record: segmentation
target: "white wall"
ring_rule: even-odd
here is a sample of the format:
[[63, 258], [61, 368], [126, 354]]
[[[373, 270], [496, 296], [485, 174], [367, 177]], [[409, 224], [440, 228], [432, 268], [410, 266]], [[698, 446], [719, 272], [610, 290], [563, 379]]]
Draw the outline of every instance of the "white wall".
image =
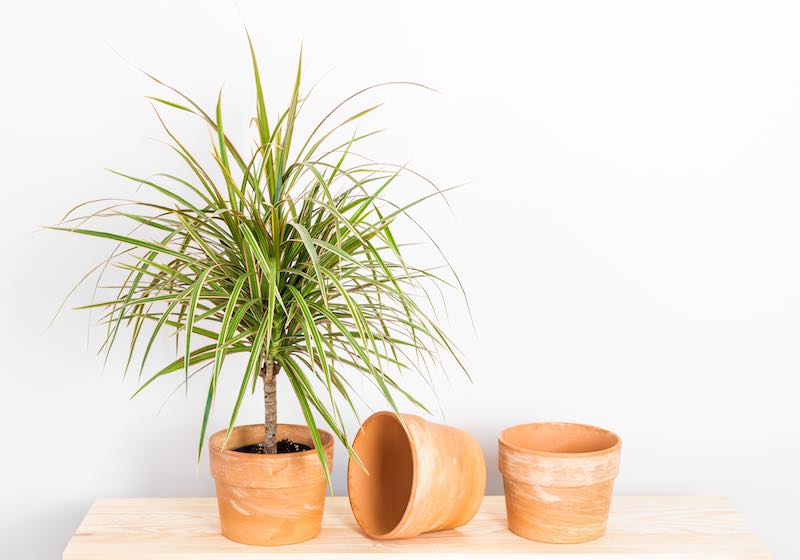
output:
[[[747, 2], [356, 3], [336, 2], [268, 3], [240, 0], [241, 14], [232, 2], [145, 2], [19, 2], [5, 7], [0, 30], [2, 231], [2, 367], [0, 418], [2, 429], [0, 549], [21, 558], [56, 558], [91, 501], [98, 496], [211, 495], [205, 456], [197, 475], [194, 454], [204, 389], [195, 385], [187, 400], [180, 393], [155, 417], [171, 386], [161, 385], [129, 403], [134, 379], [121, 383], [119, 356], [105, 367], [93, 354], [99, 335], [86, 347], [87, 316], [68, 311], [47, 331], [47, 322], [69, 286], [106, 252], [108, 244], [31, 231], [56, 220], [75, 202], [103, 196], [126, 196], [128, 186], [101, 171], [106, 166], [146, 174], [179, 167], [151, 137], [162, 137], [142, 95], [160, 92], [111, 50], [211, 103], [225, 80], [228, 120], [243, 129], [251, 104], [242, 16], [254, 36], [270, 90], [284, 99], [299, 45], [304, 40], [307, 84], [325, 76], [314, 97], [322, 108], [362, 85], [390, 79], [421, 80], [444, 93], [386, 92], [387, 107], [372, 122], [391, 125], [376, 155], [413, 164], [444, 184], [470, 183], [452, 198], [456, 219], [437, 203], [419, 213], [451, 258], [471, 294], [478, 335], [474, 336], [456, 302], [450, 330], [468, 353], [474, 385], [454, 374], [438, 386], [447, 421], [477, 434], [488, 457], [490, 493], [502, 492], [496, 469], [496, 433], [505, 425], [543, 419], [586, 421], [615, 429], [624, 439], [623, 468], [616, 487], [621, 494], [710, 494], [730, 496], [780, 559], [800, 557], [796, 533], [800, 447], [800, 163], [800, 9], [793, 3]], [[297, 407], [289, 397], [280, 402], [283, 421], [302, 421]], [[335, 477], [336, 492], [345, 492], [344, 454], [339, 447]], [[223, 424], [231, 398], [220, 399], [213, 425]], [[244, 420], [260, 420], [258, 398], [247, 404]]]

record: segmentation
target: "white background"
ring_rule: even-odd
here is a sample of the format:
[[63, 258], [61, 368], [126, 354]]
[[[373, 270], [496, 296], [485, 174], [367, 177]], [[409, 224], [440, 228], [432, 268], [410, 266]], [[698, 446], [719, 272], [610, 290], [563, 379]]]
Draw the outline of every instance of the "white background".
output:
[[[108, 166], [143, 175], [181, 167], [154, 138], [163, 139], [144, 95], [162, 92], [113, 52], [191, 92], [208, 107], [225, 81], [227, 121], [243, 138], [253, 102], [242, 21], [251, 29], [272, 98], [285, 102], [299, 46], [304, 41], [307, 86], [324, 77], [313, 97], [320, 111], [363, 85], [394, 79], [415, 79], [437, 88], [442, 94], [390, 89], [378, 96], [389, 103], [371, 121], [388, 129], [373, 156], [412, 164], [444, 185], [470, 183], [451, 198], [455, 218], [437, 201], [417, 213], [459, 270], [472, 301], [477, 336], [455, 299], [448, 328], [467, 354], [475, 384], [453, 372], [438, 385], [446, 421], [478, 435], [487, 456], [490, 494], [502, 491], [496, 467], [496, 434], [502, 427], [525, 421], [556, 419], [595, 423], [620, 432], [624, 442], [619, 494], [709, 494], [729, 496], [780, 558], [800, 558], [796, 535], [800, 446], [800, 259], [800, 13], [796, 4], [765, 2], [394, 2], [240, 2], [240, 11], [232, 2], [38, 2], [4, 6], [0, 26], [2, 315], [0, 549], [18, 559], [57, 557], [92, 500], [99, 496], [185, 496], [213, 494], [205, 456], [197, 469], [195, 452], [204, 388], [193, 385], [187, 400], [181, 391], [156, 415], [173, 385], [166, 383], [129, 402], [136, 379], [121, 380], [122, 359], [115, 355], [103, 370], [95, 335], [87, 345], [87, 315], [67, 310], [48, 331], [47, 323], [69, 287], [111, 248], [106, 243], [33, 230], [56, 220], [76, 202], [104, 196], [130, 196], [130, 186], [101, 170]], [[302, 421], [287, 385], [280, 385], [282, 421]], [[345, 492], [345, 454], [337, 447], [335, 491]], [[218, 401], [211, 426], [223, 425], [232, 397]], [[243, 421], [260, 421], [260, 399], [255, 397], [243, 411]], [[228, 389], [240, 372], [232, 361]], [[84, 290], [72, 305], [88, 301]]]

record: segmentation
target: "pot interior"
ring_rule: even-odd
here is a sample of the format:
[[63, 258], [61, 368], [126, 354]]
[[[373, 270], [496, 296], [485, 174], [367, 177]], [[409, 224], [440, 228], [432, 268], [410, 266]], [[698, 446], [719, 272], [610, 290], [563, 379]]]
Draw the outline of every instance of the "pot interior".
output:
[[617, 435], [607, 430], [589, 425], [562, 423], [534, 423], [510, 427], [501, 434], [501, 441], [511, 446], [535, 452], [576, 454], [581, 453], [590, 453], [604, 451], [615, 447], [620, 441]]
[[362, 528], [369, 534], [375, 536], [386, 535], [398, 526], [404, 515], [410, 500], [414, 478], [414, 459], [410, 440], [399, 420], [392, 413], [374, 415], [363, 426], [354, 443], [354, 450], [367, 468], [369, 475], [356, 465], [349, 472], [348, 490], [355, 514]]

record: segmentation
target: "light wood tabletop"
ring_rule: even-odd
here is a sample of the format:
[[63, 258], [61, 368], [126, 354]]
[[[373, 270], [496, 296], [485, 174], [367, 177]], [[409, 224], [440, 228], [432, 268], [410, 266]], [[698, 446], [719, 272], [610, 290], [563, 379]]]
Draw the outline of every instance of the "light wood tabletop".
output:
[[134, 560], [155, 559], [166, 560], [191, 559], [216, 560], [273, 559], [285, 556], [294, 559], [369, 559], [386, 557], [422, 559], [494, 558], [501, 555], [540, 560], [567, 557], [571, 560], [612, 559], [675, 559], [770, 559], [764, 543], [747, 525], [728, 499], [719, 497], [659, 496], [642, 497], [614, 496], [607, 533], [598, 540], [576, 545], [549, 545], [526, 540], [508, 531], [503, 496], [485, 497], [480, 511], [470, 523], [458, 529], [426, 534], [415, 538], [392, 541], [371, 540], [363, 535], [354, 520], [346, 496], [326, 499], [322, 533], [316, 538], [299, 544], [277, 547], [257, 547], [238, 544], [221, 537], [215, 498], [100, 499], [93, 504], [64, 552], [63, 560]]

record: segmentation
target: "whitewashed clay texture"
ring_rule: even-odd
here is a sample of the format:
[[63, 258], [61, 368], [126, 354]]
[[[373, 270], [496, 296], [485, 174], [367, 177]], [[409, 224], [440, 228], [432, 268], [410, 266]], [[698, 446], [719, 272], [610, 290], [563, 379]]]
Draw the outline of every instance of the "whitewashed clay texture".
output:
[[[237, 452], [232, 449], [264, 441], [264, 424], [235, 427], [223, 451], [226, 430], [213, 434], [209, 441], [211, 473], [215, 480], [221, 530], [225, 537], [241, 543], [255, 545], [279, 545], [295, 543], [310, 539], [320, 534], [326, 490], [325, 474], [308, 428], [301, 425], [278, 424], [277, 440], [286, 438], [313, 447], [308, 451], [277, 454], [256, 454]], [[319, 431], [328, 465], [332, 465], [333, 439], [329, 432]]]
[[511, 427], [501, 433], [499, 439], [499, 468], [503, 477], [509, 529], [520, 536], [536, 541], [554, 543], [579, 543], [599, 538], [605, 533], [614, 481], [619, 469], [621, 442], [617, 435], [603, 429], [580, 424], [556, 423], [533, 423]]
[[472, 519], [480, 507], [486, 483], [486, 468], [482, 451], [476, 439], [463, 430], [427, 421], [415, 415], [401, 413], [402, 423], [394, 413], [378, 412], [365, 421], [355, 439], [353, 447], [368, 471], [367, 475], [352, 457], [348, 468], [348, 485], [350, 501], [355, 518], [366, 534], [374, 539], [395, 539], [412, 537], [426, 532], [450, 529], [464, 525]]

